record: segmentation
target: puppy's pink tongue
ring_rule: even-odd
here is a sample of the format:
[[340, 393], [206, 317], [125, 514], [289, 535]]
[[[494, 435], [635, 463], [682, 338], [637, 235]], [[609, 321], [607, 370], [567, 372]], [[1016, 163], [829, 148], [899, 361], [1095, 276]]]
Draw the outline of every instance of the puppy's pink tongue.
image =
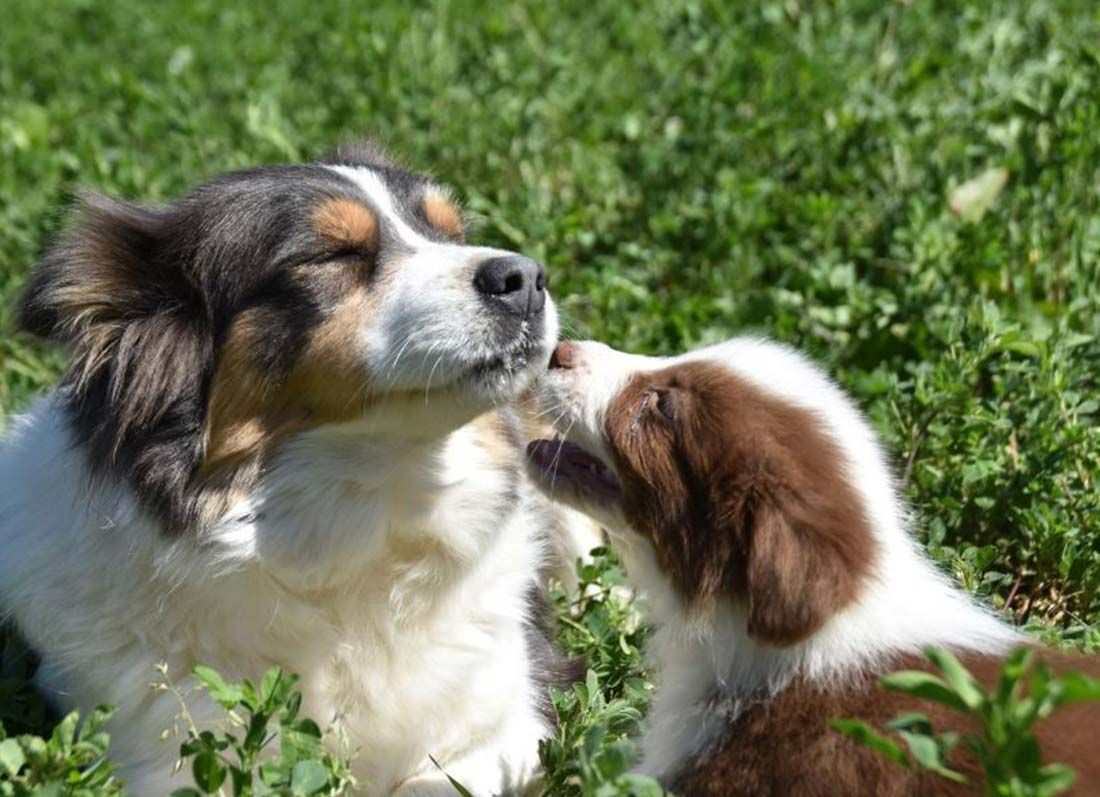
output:
[[527, 447], [527, 455], [530, 460], [544, 470], [550, 467], [553, 461], [555, 451], [558, 449], [558, 445], [553, 441], [545, 439], [538, 439], [530, 442]]

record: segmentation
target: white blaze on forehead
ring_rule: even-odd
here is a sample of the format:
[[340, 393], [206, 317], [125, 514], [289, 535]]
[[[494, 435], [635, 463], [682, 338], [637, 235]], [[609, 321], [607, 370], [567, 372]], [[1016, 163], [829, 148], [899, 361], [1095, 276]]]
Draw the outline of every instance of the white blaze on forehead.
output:
[[395, 205], [393, 194], [378, 173], [366, 167], [334, 166], [325, 167], [350, 180], [363, 191], [377, 215], [385, 220], [407, 246], [414, 250], [415, 254], [426, 255], [431, 254], [431, 261], [419, 262], [418, 267], [432, 262], [438, 270], [446, 271], [456, 266], [460, 266], [495, 256], [507, 256], [515, 253], [495, 248], [475, 246], [458, 243], [436, 241], [425, 237], [408, 224]]
[[[500, 340], [498, 315], [473, 284], [478, 266], [494, 258], [515, 255], [507, 250], [432, 239], [411, 226], [408, 213], [379, 172], [368, 167], [328, 165], [329, 170], [352, 183], [362, 194], [360, 201], [369, 206], [383, 228], [402, 243], [386, 259], [387, 278], [382, 289], [373, 296], [372, 311], [357, 334], [365, 354], [365, 367], [375, 378], [375, 386], [386, 390], [415, 388], [426, 392], [455, 383], [494, 358], [517, 356], [515, 348], [531, 335], [527, 321], [506, 341]], [[552, 303], [548, 299], [541, 327], [541, 343], [548, 355], [558, 332]], [[532, 366], [524, 361], [521, 372], [501, 379], [525, 381]]]
[[352, 181], [366, 194], [376, 212], [381, 216], [396, 230], [403, 241], [409, 245], [422, 246], [431, 243], [407, 224], [395, 208], [392, 193], [377, 173], [367, 168], [343, 166], [325, 166], [331, 170]]

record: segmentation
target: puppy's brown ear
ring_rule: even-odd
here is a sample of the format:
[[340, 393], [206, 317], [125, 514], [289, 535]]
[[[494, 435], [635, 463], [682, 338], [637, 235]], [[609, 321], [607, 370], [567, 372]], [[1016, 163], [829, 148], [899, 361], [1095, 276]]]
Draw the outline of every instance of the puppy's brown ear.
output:
[[785, 401], [758, 392], [748, 427], [735, 437], [744, 444], [741, 474], [749, 474], [750, 487], [741, 506], [741, 547], [744, 558], [744, 588], [748, 606], [748, 632], [754, 638], [770, 644], [789, 645], [809, 637], [856, 598], [865, 583], [876, 550], [863, 494], [849, 480], [849, 455], [831, 435], [819, 416]]
[[775, 645], [789, 645], [806, 638], [821, 628], [829, 618], [846, 606], [855, 596], [870, 553], [866, 548], [871, 541], [864, 525], [845, 527], [848, 523], [861, 524], [861, 518], [854, 516], [847, 520], [822, 503], [815, 508], [802, 505], [802, 497], [779, 498], [767, 496], [754, 508], [749, 527], [748, 555], [746, 565], [746, 588], [748, 604], [748, 634], [756, 640]]

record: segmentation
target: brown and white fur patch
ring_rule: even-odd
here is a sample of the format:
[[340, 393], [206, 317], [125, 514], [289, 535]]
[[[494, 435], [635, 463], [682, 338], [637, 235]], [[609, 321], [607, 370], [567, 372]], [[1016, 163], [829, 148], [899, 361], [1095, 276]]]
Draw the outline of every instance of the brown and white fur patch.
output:
[[[636, 587], [647, 596], [656, 631], [650, 649], [659, 683], [642, 743], [642, 772], [658, 777], [682, 797], [865, 794], [909, 796], [960, 793], [944, 781], [905, 771], [832, 731], [831, 718], [857, 716], [881, 723], [916, 703], [875, 689], [875, 677], [890, 670], [922, 666], [924, 647], [949, 648], [989, 684], [1004, 654], [1027, 640], [951, 584], [928, 560], [909, 532], [910, 522], [874, 433], [849, 398], [806, 359], [786, 347], [756, 339], [734, 340], [667, 360], [625, 354], [596, 343], [560, 343], [537, 389], [544, 409], [558, 418], [563, 441], [535, 441], [529, 448], [530, 468], [549, 496], [588, 513], [608, 530]], [[1086, 727], [1100, 722], [1096, 709], [1078, 708], [1039, 726], [1046, 755], [1079, 769], [1078, 795], [1100, 791], [1100, 766], [1086, 750]], [[1068, 665], [1097, 672], [1097, 659], [1065, 657], [1050, 651], [1043, 654], [1057, 669]], [[940, 731], [959, 726], [957, 720], [922, 703]], [[975, 775], [974, 761], [960, 760], [958, 765]]]

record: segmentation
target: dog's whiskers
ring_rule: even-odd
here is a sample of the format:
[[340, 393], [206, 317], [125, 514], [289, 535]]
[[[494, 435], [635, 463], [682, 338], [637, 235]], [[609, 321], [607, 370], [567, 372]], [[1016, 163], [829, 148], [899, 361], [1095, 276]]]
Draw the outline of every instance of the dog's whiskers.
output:
[[[558, 467], [563, 449], [568, 435], [577, 420], [574, 417], [558, 441], [558, 446], [553, 459], [552, 459], [550, 468], [551, 474], [551, 480], [550, 491], [552, 496], [556, 489]], [[561, 416], [558, 419], [560, 422]]]
[[436, 359], [429, 373], [426, 383], [424, 399], [426, 405], [428, 404], [429, 400], [432, 379], [437, 368], [445, 355], [446, 354], [440, 354]]

